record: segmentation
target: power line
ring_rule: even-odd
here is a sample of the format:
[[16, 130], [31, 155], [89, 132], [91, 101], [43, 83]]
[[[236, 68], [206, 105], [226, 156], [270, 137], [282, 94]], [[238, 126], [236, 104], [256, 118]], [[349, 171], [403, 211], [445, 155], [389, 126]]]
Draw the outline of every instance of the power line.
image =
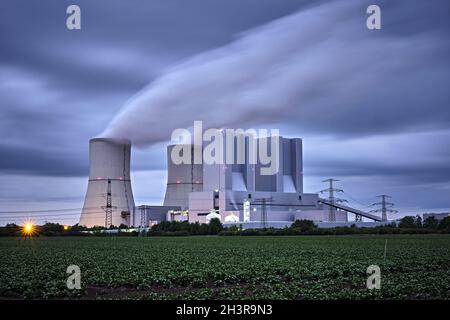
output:
[[[60, 216], [78, 216], [82, 213], [80, 212], [82, 211], [75, 213], [69, 213], [49, 214], [37, 214], [29, 215], [22, 212], [20, 212], [24, 214], [18, 215], [2, 216], [0, 216], [0, 220], [4, 219], [33, 218], [57, 217]], [[102, 209], [100, 208], [94, 208], [87, 210], [89, 212], [85, 212], [84, 215], [90, 215], [106, 213], [103, 211], [99, 211]], [[116, 209], [126, 209], [126, 207], [120, 207]]]
[[[99, 208], [95, 207], [88, 207], [84, 208], [80, 208], [64, 209], [56, 209], [36, 210], [31, 210], [11, 211], [0, 211], [0, 214], [8, 213], [12, 214], [17, 213], [36, 213], [51, 212], [55, 212], [74, 211], [80, 211], [84, 209], [87, 210], [96, 210]], [[122, 207], [125, 208], [127, 207]]]
[[11, 213], [9, 214], [16, 213], [31, 213], [50, 212], [58, 212], [69, 211], [73, 211], [82, 210], [82, 208], [72, 208], [68, 209], [58, 209], [40, 210], [30, 210], [12, 211], [0, 211], [0, 214], [5, 213]]
[[351, 199], [353, 201], [357, 203], [365, 208], [369, 207], [372, 205], [368, 205], [361, 202], [357, 200], [353, 197], [351, 195], [350, 196], [348, 192], [344, 191], [343, 191], [347, 197]]
[[[18, 214], [39, 213], [52, 212], [60, 212], [69, 211], [69, 210], [45, 210], [33, 211], [29, 211], [23, 210], [25, 211], [8, 211], [0, 212], [0, 214], [6, 214], [8, 213], [13, 214], [17, 213]], [[91, 213], [89, 211], [93, 211], [101, 209], [102, 208], [95, 207], [92, 207], [88, 208], [84, 208], [84, 211], [88, 211], [87, 214]], [[71, 215], [78, 214], [78, 212], [76, 213], [72, 213], [66, 212], [68, 213], [60, 213], [60, 215]], [[38, 215], [45, 216], [49, 214], [47, 214], [36, 214], [36, 216], [40, 216]], [[117, 208], [121, 209], [125, 209], [128, 207], [117, 207]], [[83, 208], [80, 208], [75, 211], [77, 211], [81, 212]], [[74, 211], [75, 210], [71, 210], [70, 211]]]

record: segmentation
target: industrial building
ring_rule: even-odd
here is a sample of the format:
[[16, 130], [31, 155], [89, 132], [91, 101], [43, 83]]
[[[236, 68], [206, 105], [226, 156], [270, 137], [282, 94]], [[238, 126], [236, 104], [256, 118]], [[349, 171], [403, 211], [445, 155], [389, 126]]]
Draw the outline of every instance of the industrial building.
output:
[[[303, 164], [302, 139], [296, 138], [291, 139], [279, 137], [277, 162], [278, 169], [274, 175], [262, 175], [262, 169], [267, 165], [258, 160], [251, 162], [250, 150], [258, 150], [264, 143], [268, 143], [267, 148], [271, 153], [269, 139], [244, 136], [243, 150], [234, 149], [232, 157], [236, 158], [239, 150], [244, 155], [241, 160], [231, 163], [185, 163], [175, 164], [171, 157], [174, 145], [167, 147], [167, 166], [168, 170], [166, 192], [162, 206], [141, 205], [136, 207], [134, 203], [130, 177], [130, 142], [125, 140], [115, 140], [103, 138], [95, 138], [90, 141], [90, 177], [84, 206], [80, 220], [80, 225], [93, 226], [117, 226], [121, 224], [137, 227], [147, 227], [164, 220], [173, 220], [206, 223], [213, 217], [219, 218], [225, 225], [239, 225], [245, 228], [256, 227], [282, 227], [287, 226], [297, 219], [306, 219], [321, 223], [347, 223], [349, 213], [365, 217], [375, 221], [382, 221], [379, 217], [319, 198], [317, 193], [303, 193]], [[193, 154], [196, 150], [201, 152], [205, 145], [184, 145]], [[224, 144], [220, 152], [225, 159], [227, 149]]]
[[[221, 221], [227, 224], [240, 224], [260, 226], [270, 226], [289, 225], [297, 219], [306, 219], [316, 221], [327, 221], [330, 209], [320, 204], [318, 194], [308, 193], [303, 193], [303, 166], [302, 139], [287, 139], [280, 136], [278, 146], [278, 172], [272, 175], [261, 175], [262, 164], [258, 161], [252, 163], [249, 156], [251, 145], [250, 137], [245, 137], [244, 148], [245, 160], [238, 164], [237, 158], [233, 163], [176, 165], [172, 162], [170, 157], [173, 146], [168, 146], [168, 180], [164, 205], [180, 206], [182, 210], [188, 210], [188, 221], [206, 223], [212, 215], [217, 214]], [[334, 210], [337, 222], [347, 222], [347, 212]], [[267, 148], [270, 149], [269, 139], [260, 140], [255, 145], [258, 149], [263, 142], [268, 144]], [[226, 158], [226, 148], [222, 148], [222, 156]], [[236, 148], [233, 156], [238, 157]]]

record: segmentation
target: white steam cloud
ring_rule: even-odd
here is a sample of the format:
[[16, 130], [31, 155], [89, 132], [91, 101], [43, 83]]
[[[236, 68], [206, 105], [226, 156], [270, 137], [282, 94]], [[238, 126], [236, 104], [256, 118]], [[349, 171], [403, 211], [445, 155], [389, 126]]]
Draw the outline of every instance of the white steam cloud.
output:
[[366, 100], [375, 98], [370, 94], [383, 86], [383, 80], [406, 72], [414, 68], [419, 68], [427, 49], [420, 36], [382, 36], [383, 30], [371, 31], [366, 28], [366, 6], [359, 1], [338, 1], [333, 3], [313, 7], [282, 18], [242, 34], [237, 40], [226, 46], [202, 53], [175, 65], [129, 100], [101, 136], [115, 138], [127, 138], [136, 144], [151, 144], [170, 140], [171, 132], [176, 128], [189, 128], [195, 120], [203, 120], [206, 127], [229, 127], [233, 128], [266, 125], [283, 122], [295, 123], [299, 119], [327, 117], [332, 113], [359, 106], [363, 107]]

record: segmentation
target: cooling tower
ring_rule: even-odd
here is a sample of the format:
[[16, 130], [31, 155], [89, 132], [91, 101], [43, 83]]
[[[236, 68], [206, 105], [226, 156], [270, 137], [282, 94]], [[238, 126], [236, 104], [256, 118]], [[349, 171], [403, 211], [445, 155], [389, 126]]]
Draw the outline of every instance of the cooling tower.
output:
[[90, 140], [90, 168], [89, 181], [83, 209], [81, 215], [79, 224], [89, 227], [98, 226], [118, 226], [122, 224], [130, 226], [134, 225], [134, 202], [131, 185], [130, 174], [130, 166], [131, 146], [130, 141], [104, 138], [95, 138]]
[[[201, 164], [194, 164], [193, 162], [194, 146], [188, 146], [191, 151], [191, 159], [190, 163], [186, 163], [176, 164], [172, 161], [171, 156], [174, 145], [167, 146], [167, 157], [168, 175], [166, 192], [164, 202], [164, 206], [176, 206], [184, 210], [189, 208], [189, 192], [203, 191], [203, 168]], [[197, 146], [194, 148], [202, 148]]]

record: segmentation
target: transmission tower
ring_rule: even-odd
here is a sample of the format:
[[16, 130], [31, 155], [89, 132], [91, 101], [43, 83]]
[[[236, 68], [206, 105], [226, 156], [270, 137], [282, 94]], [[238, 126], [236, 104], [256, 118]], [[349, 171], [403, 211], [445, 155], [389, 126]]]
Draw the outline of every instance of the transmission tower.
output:
[[387, 213], [394, 213], [399, 212], [396, 210], [391, 208], [395, 205], [391, 202], [387, 202], [386, 199], [391, 198], [393, 198], [387, 195], [379, 195], [378, 198], [381, 198], [381, 201], [376, 203], [372, 204], [372, 206], [379, 205], [381, 205], [381, 208], [369, 211], [372, 212], [381, 212], [382, 214], [382, 221], [387, 221]]
[[260, 203], [261, 205], [261, 224], [264, 229], [268, 228], [267, 227], [267, 219], [268, 221], [267, 214], [267, 204], [271, 204], [273, 200], [271, 196], [270, 198], [261, 198], [255, 199], [254, 203]]
[[146, 207], [145, 206], [141, 206], [143, 207], [140, 207], [141, 215], [141, 219], [140, 226], [143, 227], [147, 227], [147, 221], [146, 217], [147, 217], [146, 211]]
[[[341, 181], [336, 179], [331, 178], [329, 179], [324, 180], [321, 182], [328, 182], [330, 186], [326, 189], [320, 191], [320, 193], [328, 192], [328, 199], [327, 199], [331, 204], [338, 203], [347, 202], [346, 200], [339, 198], [335, 197], [335, 193], [342, 193], [343, 191], [344, 190], [340, 189], [334, 187], [334, 182]], [[329, 222], [335, 222], [336, 220], [336, 210], [333, 206], [329, 206]]]
[[113, 210], [112, 201], [111, 182], [110, 178], [108, 181], [107, 187], [106, 200], [106, 206], [104, 207], [102, 207], [105, 212], [106, 216], [105, 217], [105, 228], [109, 228], [111, 226], [112, 222], [112, 208]]

